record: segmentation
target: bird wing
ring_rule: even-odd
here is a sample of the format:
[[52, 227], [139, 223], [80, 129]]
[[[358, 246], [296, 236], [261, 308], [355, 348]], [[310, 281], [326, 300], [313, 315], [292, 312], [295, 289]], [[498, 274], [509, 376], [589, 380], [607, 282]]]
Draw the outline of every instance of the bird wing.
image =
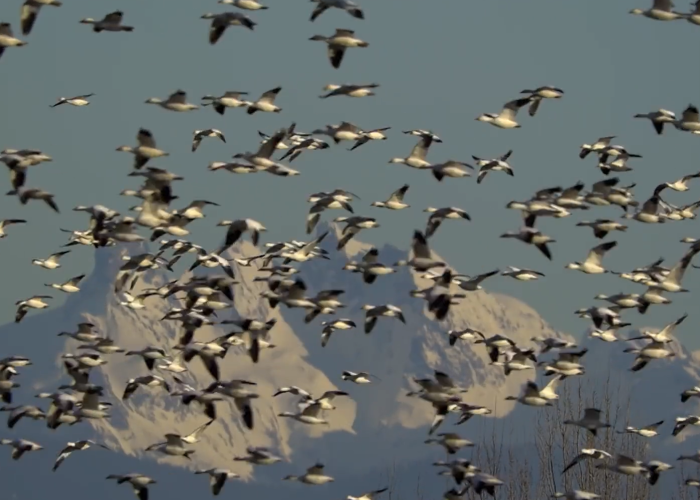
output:
[[431, 252], [427, 240], [424, 235], [420, 231], [416, 230], [414, 233], [412, 245], [412, 249], [415, 257], [422, 258], [431, 259]]
[[586, 262], [594, 265], [601, 266], [602, 264], [602, 260], [606, 252], [612, 249], [617, 245], [617, 241], [611, 241], [599, 245], [590, 250], [590, 251], [586, 258]]
[[147, 129], [141, 128], [138, 132], [136, 139], [139, 145], [143, 147], [156, 148], [156, 143], [151, 132]]
[[428, 150], [432, 142], [432, 136], [421, 136], [418, 142], [413, 148], [410, 153], [409, 157], [425, 160]]

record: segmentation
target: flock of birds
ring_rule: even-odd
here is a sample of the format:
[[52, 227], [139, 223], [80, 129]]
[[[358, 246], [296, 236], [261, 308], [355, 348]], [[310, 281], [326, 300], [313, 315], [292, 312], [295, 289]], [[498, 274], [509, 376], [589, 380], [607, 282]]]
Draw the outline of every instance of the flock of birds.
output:
[[[264, 252], [247, 258], [226, 258], [227, 250], [248, 234], [256, 247], [267, 228], [255, 219], [222, 220], [217, 226], [226, 227], [223, 245], [212, 252], [186, 239], [189, 224], [203, 218], [206, 207], [218, 203], [199, 199], [182, 208], [172, 209], [175, 182], [184, 178], [148, 163], [169, 155], [157, 146], [151, 130], [139, 129], [136, 145], [117, 148], [135, 157], [130, 177], [144, 178], [141, 187], [120, 193], [142, 200], [129, 216], [102, 205], [74, 207], [90, 216], [87, 230], [72, 230], [66, 248], [82, 245], [97, 248], [142, 241], [161, 242], [158, 252], [126, 256], [114, 283], [121, 305], [137, 312], [147, 307], [146, 300], [178, 300], [163, 318], [181, 323], [182, 333], [175, 346], [147, 346], [128, 353], [87, 323], [80, 323], [76, 331], [59, 333], [76, 341], [76, 352], [61, 355], [71, 383], [37, 396], [51, 401], [47, 410], [27, 404], [12, 407], [19, 371], [33, 363], [19, 354], [0, 359], [0, 392], [11, 430], [24, 418], [44, 419], [50, 429], [110, 416], [111, 402], [102, 400], [104, 389], [91, 381], [91, 373], [114, 355], [138, 356], [145, 362], [144, 374], [126, 381], [122, 401], [143, 389], [162, 389], [188, 406], [196, 402], [209, 420], [186, 436], [172, 432], [145, 450], [190, 459], [203, 432], [217, 420], [216, 403], [231, 397], [246, 428], [254, 428], [255, 383], [247, 380], [221, 380], [219, 365], [231, 347], [241, 347], [255, 364], [261, 361], [263, 350], [273, 347], [275, 319], [249, 318], [218, 321], [216, 311], [232, 308], [236, 279], [233, 265], [256, 268], [267, 288], [259, 300], [304, 310], [307, 325], [321, 315], [331, 318], [321, 324], [321, 343], [325, 348], [333, 333], [358, 327], [352, 319], [337, 316], [344, 290], [335, 289], [309, 294], [297, 265], [317, 258], [327, 259], [331, 250], [323, 246], [327, 231], [310, 240], [266, 243]], [[622, 220], [600, 218], [578, 222], [575, 226], [591, 228], [597, 240], [628, 229], [625, 220], [649, 224], [695, 219], [700, 202], [676, 206], [661, 195], [688, 191], [698, 172], [674, 181], [661, 183], [641, 204], [634, 198], [634, 184], [620, 186], [620, 178], [608, 174], [630, 172], [629, 160], [639, 158], [609, 136], [581, 146], [579, 158], [594, 157], [604, 177], [586, 190], [584, 183], [541, 189], [527, 200], [510, 202], [506, 207], [521, 212], [525, 224], [518, 230], [501, 235], [532, 246], [551, 261], [554, 239], [535, 227], [541, 217], [566, 218], [578, 210], [622, 208]], [[606, 342], [632, 340], [644, 342], [625, 351], [635, 356], [630, 369], [637, 372], [651, 362], [672, 357], [673, 330], [685, 320], [686, 314], [657, 332], [647, 331], [632, 339], [622, 339], [616, 331], [631, 324], [621, 318], [632, 309], [643, 315], [651, 306], [671, 303], [667, 295], [686, 291], [681, 280], [700, 248], [700, 241], [686, 237], [689, 247], [676, 265], [665, 268], [662, 261], [615, 275], [645, 288], [643, 292], [595, 296], [610, 305], [578, 309], [577, 314], [593, 322], [591, 336]], [[452, 206], [424, 209], [429, 214], [424, 229], [414, 231], [410, 258], [393, 264], [382, 263], [376, 247], [343, 268], [359, 275], [367, 286], [405, 266], [433, 285], [411, 292], [411, 296], [422, 300], [438, 322], [448, 317], [450, 307], [481, 288], [485, 279], [498, 274], [527, 282], [545, 277], [540, 271], [512, 267], [475, 276], [459, 275], [430, 251], [429, 240], [446, 220], [472, 220], [465, 210]], [[558, 398], [556, 386], [567, 378], [583, 375], [585, 350], [558, 338], [533, 338], [542, 348], [523, 347], [502, 334], [490, 335], [470, 328], [448, 331], [449, 345], [465, 342], [485, 345], [492, 365], [506, 372], [538, 369], [552, 379], [544, 388], [529, 380], [519, 395], [506, 398], [531, 407], [551, 407]], [[298, 132], [294, 124], [269, 136], [263, 134], [258, 151], [235, 154], [233, 162], [212, 162], [208, 168], [238, 174], [264, 172], [284, 178], [301, 174], [288, 165], [304, 153], [331, 148], [342, 142], [353, 142], [350, 150], [387, 137], [388, 128], [365, 130], [345, 121], [306, 133]], [[426, 442], [442, 445], [451, 456], [474, 444], [453, 431], [434, 435], [449, 414], [458, 414], [457, 426], [492, 410], [462, 401], [466, 390], [445, 373], [436, 370], [434, 378], [414, 379], [418, 388], [407, 395], [425, 400], [436, 412]], [[407, 156], [393, 158], [388, 162], [430, 172], [437, 181], [476, 175], [478, 184], [495, 172], [515, 175], [508, 161], [513, 151], [492, 159], [474, 158], [474, 165], [452, 160], [437, 163], [427, 160], [429, 149], [443, 140], [430, 130], [405, 130], [418, 141]], [[310, 235], [327, 210], [345, 210], [349, 215], [332, 219], [343, 226], [336, 250], [340, 250], [361, 231], [379, 227], [376, 217], [358, 216], [351, 205], [359, 197], [343, 189], [310, 194], [305, 234]], [[60, 209], [51, 192], [28, 185], [30, 168], [52, 159], [42, 151], [5, 149], [0, 159], [9, 169], [12, 188], [8, 193], [22, 204], [41, 200], [57, 213]], [[671, 465], [590, 448], [581, 450], [563, 472], [586, 460], [596, 460], [598, 469], [629, 476], [642, 474], [652, 485]], [[476, 119], [502, 129], [519, 128], [518, 111], [525, 107], [533, 118], [544, 101], [562, 99], [565, 91], [549, 85], [522, 91], [521, 96], [506, 103], [499, 113], [484, 113]], [[443, 495], [448, 500], [458, 500], [469, 489], [493, 496], [503, 481], [462, 457], [439, 463], [458, 485]], [[281, 387], [273, 396], [289, 394], [298, 398], [297, 411], [278, 414], [306, 425], [328, 425], [334, 398], [350, 396], [346, 391], [330, 390], [317, 398], [299, 386]], [[201, 106], [210, 106], [221, 116], [229, 109], [244, 108], [248, 114], [282, 112], [276, 101], [283, 88], [276, 87], [251, 100], [240, 90], [202, 98]], [[690, 105], [679, 115], [663, 109], [635, 116], [649, 120], [659, 136], [671, 126], [679, 132], [700, 135], [700, 118], [697, 107]], [[175, 280], [132, 294], [141, 276], [156, 268], [172, 272], [176, 261], [192, 255], [190, 270], [215, 269], [222, 274], [193, 275], [186, 281]], [[326, 44], [331, 65], [338, 69], [348, 49], [369, 46], [350, 29], [336, 29], [332, 35], [311, 37]], [[209, 40], [214, 45], [229, 27], [242, 26], [253, 31], [256, 23], [238, 10], [201, 16], [211, 21]], [[619, 244], [609, 239], [593, 247], [583, 261], [570, 263], [565, 268], [589, 274], [608, 273], [603, 258]], [[692, 13], [676, 13], [670, 0], [655, 0], [651, 9], [631, 11], [656, 20], [684, 19], [700, 26], [700, 0]], [[370, 334], [380, 318], [407, 322], [399, 306], [364, 304], [364, 334]], [[328, 10], [341, 9], [360, 21], [366, 17], [362, 8], [349, 0], [314, 0], [311, 22]], [[58, 0], [25, 0], [21, 10], [21, 33], [29, 35], [43, 6], [61, 6]], [[377, 84], [328, 85], [322, 98], [341, 96], [360, 98], [374, 95]], [[189, 112], [201, 107], [188, 101], [186, 93], [178, 90], [165, 99], [152, 98], [145, 101], [172, 112]], [[194, 388], [185, 382], [183, 375], [194, 358], [199, 358], [213, 379], [207, 387]], [[129, 32], [134, 28], [122, 24], [123, 12], [115, 11], [100, 20], [82, 19], [96, 31]], [[139, 500], [146, 500], [154, 479], [138, 473], [107, 476], [132, 486]], [[579, 420], [565, 422], [585, 429], [592, 434], [609, 427], [598, 408], [587, 408]], [[248, 447], [247, 455], [234, 458], [258, 466], [273, 464], [283, 460], [266, 448]], [[334, 480], [319, 462], [300, 475], [284, 478], [319, 486]], [[370, 206], [394, 211], [406, 209], [407, 184]], [[48, 308], [50, 295], [39, 294], [17, 302], [16, 323], [31, 310]], [[195, 471], [210, 476], [212, 494], [219, 495], [226, 481], [239, 476], [226, 468]], [[55, 460], [54, 471], [74, 452], [106, 446], [87, 439], [68, 443]], [[13, 448], [12, 459], [43, 448], [40, 444], [19, 438], [0, 440]], [[238, 330], [209, 341], [196, 336], [204, 325], [234, 325]], [[14, 36], [9, 23], [0, 23], [0, 50], [27, 44]], [[192, 153], [206, 138], [227, 142], [222, 131], [212, 128], [193, 132]], [[57, 270], [70, 248], [31, 262], [47, 270]], [[79, 292], [82, 275], [45, 286], [69, 294]], [[341, 380], [361, 385], [374, 382], [372, 373], [345, 370]], [[628, 426], [624, 431], [645, 438], [655, 437], [664, 421], [641, 427]], [[256, 0], [219, 0], [223, 4], [250, 11], [268, 9]], [[677, 435], [689, 426], [700, 426], [700, 416], [677, 417], [672, 434]], [[572, 500], [599, 499], [598, 493], [574, 490], [554, 495]], [[87, 106], [94, 94], [59, 99], [54, 105]], [[22, 219], [0, 220], [0, 239], [11, 225], [27, 223]], [[700, 396], [700, 386], [683, 391], [681, 401]], [[371, 500], [387, 488], [352, 497], [347, 500]], [[678, 458], [700, 463], [700, 453]], [[559, 352], [556, 358], [542, 360], [551, 350]], [[696, 479], [686, 479], [688, 486], [700, 486]]]

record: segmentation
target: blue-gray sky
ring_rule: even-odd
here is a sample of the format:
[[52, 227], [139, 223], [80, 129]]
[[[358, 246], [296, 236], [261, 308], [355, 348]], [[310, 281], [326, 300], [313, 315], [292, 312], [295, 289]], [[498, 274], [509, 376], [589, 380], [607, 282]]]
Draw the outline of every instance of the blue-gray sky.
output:
[[[117, 193], [139, 182], [126, 176], [132, 168], [132, 156], [114, 151], [121, 144], [133, 145], [138, 127], [149, 128], [170, 157], [151, 163], [185, 176], [176, 188], [182, 204], [202, 197], [222, 204], [192, 226], [192, 240], [212, 248], [224, 233], [213, 225], [221, 219], [253, 217], [269, 227], [266, 241], [303, 237], [308, 194], [340, 187], [357, 193], [363, 198], [353, 204], [358, 214], [376, 216], [383, 226], [360, 236], [379, 245], [387, 241], [407, 249], [413, 229], [425, 227], [424, 207], [458, 206], [472, 214], [472, 223], [447, 221], [431, 241], [434, 249], [462, 273], [475, 274], [510, 265], [538, 269], [548, 276], [538, 284], [496, 278], [485, 283], [487, 289], [512, 295], [529, 303], [556, 328], [576, 334], [588, 324], [572, 315], [575, 309], [593, 304], [594, 294], [642, 290], [612, 276], [589, 276], [564, 270], [565, 263], [583, 259], [595, 241], [589, 229], [573, 227], [582, 216], [539, 222], [541, 229], [556, 238], [553, 263], [522, 243], [498, 239], [498, 234], [519, 227], [520, 214], [504, 209], [507, 201], [527, 199], [537, 188], [585, 181], [588, 186], [602, 177], [593, 158], [578, 160], [578, 146], [607, 134], [642, 156], [622, 178], [622, 184], [636, 183], [637, 199], [646, 200], [655, 185], [699, 170], [696, 160], [700, 137], [672, 130], [658, 138], [649, 123], [631, 116], [663, 107], [680, 112], [690, 101], [700, 104], [697, 41], [700, 28], [683, 21], [659, 22], [627, 14], [632, 7], [649, 7], [643, 0], [567, 2], [540, 0], [516, 3], [497, 0], [419, 2], [415, 0], [365, 0], [365, 22], [333, 9], [311, 24], [312, 2], [267, 0], [269, 10], [249, 13], [259, 23], [254, 32], [231, 27], [214, 48], [207, 41], [208, 21], [199, 19], [202, 14], [227, 10], [214, 2], [164, 1], [110, 3], [67, 0], [61, 8], [44, 7], [25, 48], [9, 48], [0, 61], [0, 148], [38, 148], [54, 157], [54, 162], [30, 168], [28, 184], [54, 192], [63, 214], [57, 216], [37, 201], [23, 207], [12, 197], [0, 197], [0, 218], [28, 218], [30, 225], [9, 228], [10, 236], [1, 242], [3, 259], [0, 317], [12, 321], [14, 301], [46, 291], [43, 285], [92, 270], [92, 250], [81, 246], [65, 257], [62, 269], [49, 271], [30, 265], [31, 258], [45, 258], [66, 241], [59, 228], [79, 229], [87, 223], [87, 214], [70, 212], [75, 205], [103, 203], [124, 213], [136, 202]], [[303, 155], [292, 165], [303, 173], [298, 178], [278, 178], [263, 174], [240, 176], [206, 170], [208, 164], [258, 147], [257, 129], [268, 133], [296, 121], [298, 130], [307, 131], [344, 120], [368, 129], [391, 125], [390, 140], [347, 152], [349, 144]], [[428, 159], [471, 161], [471, 156], [494, 157], [513, 148], [514, 179], [496, 172], [478, 187], [473, 178], [436, 182], [429, 173], [386, 163], [393, 156], [405, 156], [416, 141], [399, 132], [409, 128], [431, 128], [446, 141], [431, 148]], [[628, 233], [615, 235], [621, 244], [605, 260], [611, 270], [626, 270], [663, 256], [675, 263], [685, 249], [679, 238], [698, 235], [695, 221], [653, 226], [631, 221]], [[195, 103], [203, 95], [243, 89], [253, 97], [280, 84], [282, 113], [247, 115], [241, 110], [228, 110], [223, 118], [207, 108], [189, 113], [173, 113], [143, 103], [149, 97], [164, 97], [181, 87]], [[474, 120], [482, 112], [496, 112], [522, 89], [549, 84], [565, 89], [564, 100], [544, 102], [535, 119], [521, 113], [522, 130], [500, 130]], [[691, 294], [675, 294], [672, 307], [653, 307], [645, 318], [630, 314], [636, 326], [662, 325], [686, 311], [692, 314], [679, 335], [690, 348], [700, 348], [692, 333], [700, 324]], [[307, 40], [313, 34], [330, 34], [338, 27], [354, 29], [371, 47], [349, 50], [339, 71], [330, 67], [323, 44]], [[317, 99], [326, 83], [381, 83], [376, 97]], [[124, 24], [136, 26], [133, 33], [95, 33], [77, 21], [85, 17], [99, 18], [118, 7], [125, 12]], [[405, 199], [413, 207], [396, 213], [368, 207], [372, 201], [382, 200], [405, 182], [412, 186]], [[228, 143], [206, 140], [195, 154], [189, 152], [192, 130], [211, 127], [222, 129]], [[56, 98], [96, 92], [88, 108], [49, 108]], [[18, 34], [20, 1], [1, 3], [0, 19], [11, 22]], [[670, 201], [680, 205], [700, 199], [700, 181], [687, 193], [669, 193]], [[617, 208], [593, 208], [585, 218], [614, 218], [622, 214]], [[700, 283], [691, 269], [685, 285], [697, 289]]]

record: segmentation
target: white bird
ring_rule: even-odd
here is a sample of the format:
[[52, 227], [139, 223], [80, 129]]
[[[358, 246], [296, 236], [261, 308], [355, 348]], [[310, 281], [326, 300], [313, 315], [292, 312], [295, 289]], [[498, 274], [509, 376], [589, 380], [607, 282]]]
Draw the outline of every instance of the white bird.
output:
[[318, 463], [308, 468], [304, 475], [299, 476], [289, 475], [284, 477], [283, 480], [296, 481], [311, 485], [322, 485], [334, 481], [333, 477], [324, 474], [324, 464]]
[[592, 448], [585, 448], [580, 450], [580, 453], [563, 469], [562, 474], [566, 473], [569, 470], [576, 465], [585, 460], [603, 460], [607, 459], [612, 458], [612, 455], [606, 451]]
[[49, 107], [53, 108], [63, 104], [69, 104], [73, 106], [80, 107], [86, 106], [91, 103], [87, 100], [91, 97], [95, 95], [94, 93], [76, 96], [70, 98], [60, 97], [56, 103]]
[[98, 21], [91, 18], [85, 18], [80, 21], [81, 24], [88, 24], [93, 26], [92, 30], [96, 33], [99, 33], [103, 31], [118, 32], [124, 31], [125, 32], [133, 32], [134, 27], [122, 25], [123, 15], [124, 15], [122, 11], [115, 11], [108, 14], [102, 19]]
[[218, 496], [227, 480], [232, 479], [236, 479], [240, 477], [238, 474], [234, 473], [227, 469], [217, 468], [213, 468], [211, 469], [194, 471], [194, 474], [208, 474], [210, 477], [210, 485], [213, 496]]
[[586, 258], [583, 262], [576, 262], [567, 264], [566, 269], [578, 270], [587, 274], [599, 274], [609, 272], [602, 266], [602, 260], [606, 253], [617, 246], [617, 241], [611, 241], [596, 246], [590, 250]]
[[601, 410], [594, 408], [585, 408], [583, 417], [579, 420], [568, 420], [564, 421], [564, 425], [574, 425], [586, 429], [594, 436], [596, 436], [598, 429], [602, 429], [611, 427], [611, 425], [600, 420], [601, 414]]
[[294, 419], [302, 423], [314, 425], [315, 424], [322, 424], [329, 425], [329, 422], [320, 416], [321, 408], [322, 410], [321, 403], [313, 403], [300, 409], [298, 413], [286, 412], [279, 413], [277, 417], [285, 417]]
[[187, 93], [182, 90], [177, 90], [168, 96], [167, 100], [163, 100], [159, 98], [150, 98], [145, 102], [148, 104], [155, 104], [167, 110], [178, 112], [183, 112], [195, 110], [199, 108], [199, 106], [187, 102]]
[[532, 97], [526, 97], [513, 100], [506, 103], [503, 108], [498, 114], [488, 113], [483, 114], [476, 118], [477, 121], [488, 123], [499, 128], [506, 129], [519, 128], [522, 126], [516, 122], [516, 116], [521, 107], [528, 105], [532, 101]]
[[[329, 60], [333, 68], [338, 69], [340, 66], [344, 57], [346, 49], [356, 47], [365, 48], [369, 46], [369, 43], [356, 37], [353, 30], [338, 28], [332, 36], [315, 35], [309, 39], [312, 41], [321, 41], [326, 43]], [[319, 0], [322, 4], [327, 0]], [[338, 2], [343, 0], [334, 0]]]
[[652, 7], [646, 10], [637, 8], [631, 10], [629, 14], [640, 15], [654, 20], [667, 21], [683, 18], [683, 15], [672, 11], [674, 5], [671, 0], [653, 0]]
[[4, 52], [7, 47], [21, 47], [27, 45], [27, 42], [14, 37], [12, 29], [10, 23], [4, 22], [0, 24], [0, 58]]
[[211, 19], [209, 34], [209, 43], [212, 45], [216, 44], [226, 30], [230, 26], [243, 26], [249, 30], [253, 31], [257, 23], [244, 14], [237, 12], [225, 12], [217, 14], [208, 13], [201, 16], [202, 19]]
[[337, 8], [346, 12], [356, 19], [364, 19], [364, 15], [362, 9], [355, 3], [350, 0], [311, 0], [318, 3], [311, 14], [310, 21], [314, 21], [316, 19], [327, 10], [331, 8]]
[[659, 109], [659, 110], [644, 114], [637, 114], [633, 117], [636, 118], [649, 119], [658, 135], [662, 135], [663, 133], [664, 125], [667, 123], [671, 124], [676, 121], [676, 116], [674, 112], [663, 109]]
[[131, 473], [124, 475], [108, 475], [106, 479], [115, 479], [118, 484], [129, 483], [132, 487], [136, 495], [139, 500], [148, 500], [149, 494], [148, 485], [157, 483], [154, 479], [139, 473]]
[[201, 142], [204, 137], [219, 138], [222, 142], [227, 143], [223, 134], [220, 130], [211, 128], [212, 129], [198, 130], [193, 131], [192, 152], [195, 152], [198, 148]]
[[[264, 92], [257, 101], [248, 103], [247, 114], [251, 115], [258, 111], [279, 113], [283, 110], [275, 104], [275, 101], [282, 88], [278, 86], [270, 90]], [[273, 142], [272, 150], [274, 150], [277, 144]]]
[[42, 450], [43, 446], [31, 441], [23, 439], [17, 439], [13, 440], [7, 439], [0, 439], [0, 445], [10, 445], [13, 449], [11, 456], [13, 460], [18, 460], [22, 457], [24, 453], [34, 451]]
[[54, 473], [57, 469], [73, 452], [86, 450], [93, 446], [97, 446], [107, 450], [111, 449], [104, 445], [91, 440], [81, 440], [76, 442], [68, 442], [64, 448], [61, 451], [55, 461], [52, 470]]

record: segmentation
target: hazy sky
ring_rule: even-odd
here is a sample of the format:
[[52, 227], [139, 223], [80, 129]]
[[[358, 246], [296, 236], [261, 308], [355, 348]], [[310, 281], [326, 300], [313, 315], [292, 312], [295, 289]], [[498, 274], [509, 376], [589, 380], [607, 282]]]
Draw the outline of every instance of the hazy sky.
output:
[[[424, 207], [458, 206], [470, 212], [473, 222], [447, 221], [431, 241], [434, 249], [461, 273], [476, 274], [509, 265], [532, 268], [548, 274], [540, 283], [524, 283], [499, 277], [486, 282], [486, 289], [506, 293], [528, 302], [558, 329], [578, 334], [589, 324], [571, 314], [576, 308], [592, 305], [594, 294], [644, 291], [613, 276], [590, 276], [563, 269], [568, 262], [582, 260], [595, 241], [590, 229], [573, 227], [583, 214], [566, 219], [538, 221], [540, 229], [556, 238], [553, 263], [518, 241], [498, 239], [500, 233], [519, 228], [521, 215], [504, 207], [509, 200], [526, 200], [536, 189], [585, 181], [587, 186], [603, 177], [592, 158], [578, 159], [578, 146], [607, 134], [644, 157], [631, 163], [635, 171], [621, 174], [623, 186], [637, 182], [636, 197], [643, 202], [657, 184], [696, 171], [700, 137], [672, 130], [658, 138], [649, 123], [631, 116], [663, 107], [680, 113], [690, 102], [700, 104], [697, 44], [700, 28], [684, 21], [660, 22], [627, 14], [632, 7], [648, 8], [647, 2], [591, 0], [585, 2], [480, 0], [464, 1], [364, 0], [366, 21], [359, 21], [340, 11], [329, 11], [311, 24], [312, 2], [267, 0], [270, 10], [249, 13], [259, 23], [254, 32], [233, 27], [212, 48], [207, 39], [209, 21], [199, 19], [202, 14], [227, 10], [214, 2], [148, 1], [97, 2], [66, 0], [61, 8], [44, 7], [25, 48], [8, 48], [0, 61], [0, 148], [39, 148], [55, 160], [29, 169], [28, 185], [53, 191], [63, 214], [57, 216], [39, 201], [22, 207], [14, 197], [0, 197], [0, 218], [26, 218], [30, 225], [10, 227], [10, 236], [1, 241], [3, 260], [0, 317], [12, 322], [15, 301], [49, 290], [42, 285], [92, 271], [92, 249], [79, 246], [63, 259], [64, 267], [52, 272], [30, 265], [31, 258], [45, 258], [67, 240], [58, 228], [83, 229], [88, 215], [70, 211], [75, 205], [105, 204], [124, 213], [138, 200], [117, 195], [123, 188], [137, 188], [139, 179], [127, 178], [134, 157], [114, 150], [121, 145], [134, 145], [138, 127], [147, 127], [170, 157], [151, 163], [186, 177], [175, 186], [179, 208], [193, 199], [207, 199], [222, 204], [207, 211], [208, 217], [191, 225], [193, 240], [211, 249], [223, 235], [218, 220], [253, 217], [270, 228], [265, 240], [303, 239], [308, 194], [340, 187], [361, 195], [353, 205], [357, 214], [378, 217], [382, 228], [364, 232], [360, 239], [408, 247], [413, 229], [425, 227]], [[237, 152], [257, 150], [259, 130], [270, 133], [295, 121], [298, 130], [305, 131], [346, 120], [367, 129], [391, 126], [389, 140], [348, 152], [346, 144], [303, 155], [291, 165], [303, 174], [292, 179], [263, 174], [239, 176], [206, 170], [210, 161], [227, 161]], [[437, 181], [427, 172], [387, 163], [392, 156], [406, 156], [416, 141], [399, 132], [409, 128], [431, 128], [446, 141], [431, 148], [428, 159], [435, 162], [497, 156], [513, 148], [514, 179], [497, 172], [477, 186], [474, 178]], [[605, 260], [611, 270], [628, 270], [662, 256], [674, 264], [686, 249], [679, 238], [699, 235], [695, 221], [648, 226], [631, 220], [628, 233], [614, 235], [621, 243]], [[283, 113], [246, 115], [243, 110], [228, 110], [223, 118], [207, 107], [190, 113], [174, 113], [143, 103], [148, 97], [164, 97], [181, 87], [195, 103], [202, 95], [242, 89], [253, 97], [280, 84], [283, 88], [277, 101]], [[523, 89], [550, 84], [566, 91], [562, 101], [544, 101], [536, 118], [521, 114], [522, 130], [501, 130], [474, 120], [482, 112], [496, 112]], [[674, 294], [672, 306], [652, 307], [646, 317], [628, 314], [635, 326], [661, 326], [686, 311], [691, 315], [678, 334], [688, 347], [700, 348], [692, 333], [700, 326], [691, 294]], [[337, 28], [350, 28], [371, 47], [349, 50], [339, 71], [329, 65], [324, 44], [307, 40], [314, 34], [330, 34]], [[381, 83], [376, 97], [318, 99], [325, 83]], [[133, 33], [95, 33], [77, 21], [85, 17], [100, 18], [117, 7], [125, 11], [124, 24], [136, 26]], [[411, 186], [405, 200], [413, 207], [398, 213], [369, 207], [406, 182]], [[228, 144], [206, 139], [194, 155], [190, 150], [193, 129], [221, 128]], [[56, 98], [94, 92], [91, 106], [49, 108]], [[0, 3], [0, 19], [11, 22], [17, 35], [21, 1]], [[699, 180], [688, 193], [668, 193], [667, 200], [678, 205], [700, 200]], [[586, 219], [621, 217], [618, 208], [594, 208], [585, 214]], [[684, 285], [700, 290], [697, 272], [691, 269]], [[335, 210], [323, 219], [343, 215]], [[690, 10], [685, 1], [677, 9]]]

